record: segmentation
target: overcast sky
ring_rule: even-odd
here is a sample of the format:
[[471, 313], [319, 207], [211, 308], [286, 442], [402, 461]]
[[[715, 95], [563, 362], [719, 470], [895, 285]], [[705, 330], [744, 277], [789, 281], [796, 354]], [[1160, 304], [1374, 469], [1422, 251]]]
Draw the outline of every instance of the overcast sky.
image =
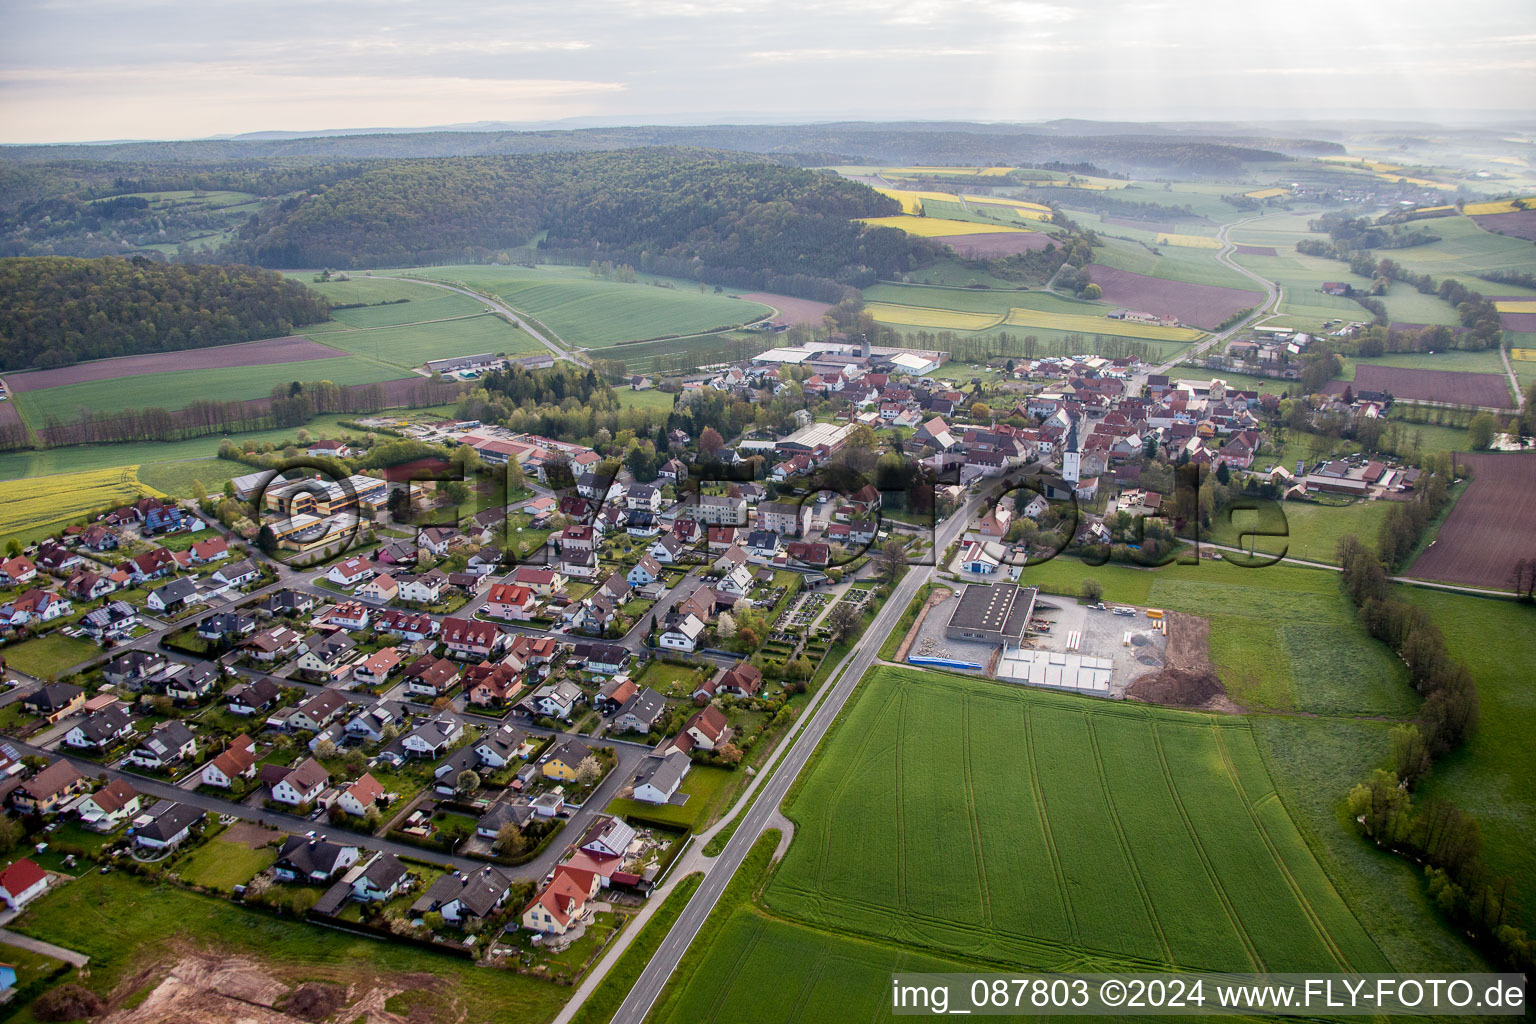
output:
[[1418, 117], [1459, 110], [1536, 110], [1536, 3], [1531, 0], [1182, 0], [1039, 2], [1028, 0], [563, 0], [535, 4], [484, 0], [366, 0], [151, 2], [147, 0], [3, 0], [0, 37], [0, 143], [197, 137], [265, 130], [303, 130], [600, 117], [622, 122], [939, 118], [1034, 121], [1063, 116], [1134, 119], [1254, 115], [1336, 117], [1365, 113]]

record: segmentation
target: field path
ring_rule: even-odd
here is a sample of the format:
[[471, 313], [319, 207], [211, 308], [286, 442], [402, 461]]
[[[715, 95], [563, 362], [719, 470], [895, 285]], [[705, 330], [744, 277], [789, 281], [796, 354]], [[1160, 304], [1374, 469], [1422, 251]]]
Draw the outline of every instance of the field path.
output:
[[485, 303], [508, 318], [513, 324], [546, 347], [559, 359], [587, 366], [591, 363], [585, 356], [565, 346], [564, 340], [553, 341], [540, 330], [533, 327], [523, 315], [497, 298], [464, 288], [423, 278], [400, 276], [396, 278], [469, 296]]
[[1519, 381], [1510, 361], [1508, 348], [1501, 344], [1499, 349], [1504, 368], [1514, 393], [1516, 407], [1517, 411], [1523, 411], [1526, 403], [1524, 394], [1520, 387]]

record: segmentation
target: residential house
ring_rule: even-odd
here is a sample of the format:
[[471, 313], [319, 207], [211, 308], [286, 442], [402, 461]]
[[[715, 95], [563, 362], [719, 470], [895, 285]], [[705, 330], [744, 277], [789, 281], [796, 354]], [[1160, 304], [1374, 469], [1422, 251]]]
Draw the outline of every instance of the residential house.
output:
[[721, 676], [716, 685], [718, 692], [735, 694], [742, 697], [757, 697], [763, 688], [763, 674], [757, 667], [746, 661], [742, 661], [732, 666]]
[[371, 619], [371, 612], [360, 600], [346, 600], [338, 603], [317, 620], [315, 624], [324, 629], [331, 628], [352, 631], [359, 631], [367, 628]]
[[509, 639], [493, 624], [465, 618], [449, 617], [442, 620], [442, 638], [450, 654], [459, 658], [484, 660], [504, 648]]
[[231, 553], [226, 540], [221, 536], [216, 536], [202, 541], [194, 542], [189, 549], [192, 563], [197, 565], [210, 563], [228, 558]]
[[254, 616], [239, 612], [219, 612], [206, 617], [198, 624], [197, 635], [202, 639], [215, 642], [223, 640], [227, 637], [242, 638], [255, 632], [256, 622]]
[[636, 587], [646, 586], [656, 581], [662, 572], [661, 565], [651, 554], [644, 554], [640, 559], [630, 570], [626, 578], [628, 583]]
[[72, 575], [64, 584], [63, 591], [74, 600], [89, 602], [102, 598], [119, 589], [118, 583], [110, 576], [82, 570]]
[[103, 710], [90, 714], [65, 733], [63, 740], [65, 745], [77, 749], [96, 751], [106, 751], [117, 745], [121, 741], [134, 734], [132, 717], [125, 706], [119, 703]]
[[94, 792], [83, 797], [74, 807], [83, 826], [98, 832], [111, 832], [124, 822], [140, 812], [141, 797], [126, 780], [119, 778], [110, 781]]
[[701, 709], [688, 719], [682, 730], [682, 736], [692, 738], [688, 749], [715, 750], [729, 742], [733, 733], [723, 712], [711, 705]]
[[362, 709], [345, 724], [344, 731], [348, 736], [357, 737], [368, 743], [382, 742], [386, 739], [388, 730], [392, 728], [398, 730], [407, 722], [407, 715], [404, 705], [397, 701], [380, 701]]
[[530, 708], [532, 713], [541, 716], [565, 720], [570, 718], [583, 695], [580, 687], [571, 681], [562, 679], [557, 682], [545, 685], [533, 693], [524, 703]]
[[72, 613], [73, 607], [71, 600], [50, 592], [35, 588], [25, 591], [11, 601], [0, 607], [0, 622], [13, 627], [36, 623], [44, 623]]
[[402, 657], [396, 647], [385, 647], [352, 664], [352, 680], [362, 686], [377, 686], [383, 684], [402, 662]]
[[262, 631], [247, 639], [241, 646], [254, 660], [270, 664], [286, 659], [296, 651], [304, 641], [304, 635], [286, 626], [276, 626]]
[[170, 667], [163, 677], [163, 692], [179, 705], [192, 705], [216, 693], [221, 676], [220, 670], [209, 662], [198, 662], [189, 666], [177, 664]]
[[18, 911], [29, 902], [46, 891], [49, 883], [49, 876], [43, 869], [29, 858], [21, 857], [0, 872], [0, 897], [12, 911]]
[[719, 591], [739, 598], [746, 597], [752, 588], [752, 573], [744, 566], [738, 566], [725, 573], [716, 584], [714, 588]]
[[438, 620], [425, 613], [416, 613], [396, 609], [381, 612], [374, 620], [374, 628], [379, 632], [384, 632], [399, 636], [404, 641], [412, 643], [435, 636], [439, 633], [441, 626]]
[[643, 759], [633, 781], [633, 798], [638, 801], [654, 804], [668, 804], [678, 791], [691, 766], [691, 762], [686, 753], [674, 750], [664, 754], [652, 754]]
[[630, 654], [627, 648], [616, 644], [581, 642], [573, 646], [570, 662], [573, 666], [578, 665], [588, 672], [601, 675], [611, 675], [624, 671], [629, 662]]
[[23, 585], [36, 579], [38, 574], [35, 563], [24, 555], [17, 555], [0, 561], [0, 586], [11, 587]]
[[250, 780], [256, 775], [256, 750], [254, 742], [243, 734], [234, 738], [226, 749], [204, 765], [200, 777], [201, 784], [223, 789], [232, 789], [237, 779]]
[[269, 709], [275, 704], [281, 693], [280, 688], [268, 678], [263, 677], [249, 682], [237, 684], [228, 691], [226, 705], [231, 714], [246, 716]]
[[128, 755], [127, 761], [132, 764], [149, 769], [163, 769], [195, 757], [197, 752], [196, 738], [189, 728], [180, 720], [172, 719], [157, 724]]
[[[586, 911], [593, 893], [583, 885], [577, 871], [557, 869], [554, 878], [538, 892], [521, 914], [522, 925], [531, 931], [557, 936], [566, 934], [572, 926], [579, 922]], [[585, 872], [589, 877], [596, 878], [591, 872]]]
[[359, 585], [374, 576], [378, 571], [377, 565], [365, 557], [354, 556], [337, 563], [330, 568], [325, 576], [327, 580], [339, 586], [350, 588]]
[[526, 586], [514, 583], [495, 583], [488, 590], [487, 600], [482, 610], [489, 617], [512, 621], [526, 621], [533, 618], [539, 606], [534, 591]]
[[628, 675], [621, 674], [611, 677], [600, 686], [598, 692], [593, 698], [592, 704], [603, 715], [613, 714], [638, 691], [638, 687]]
[[662, 496], [660, 488], [647, 484], [636, 483], [629, 485], [625, 496], [627, 509], [644, 511], [654, 514], [660, 512], [662, 504]]
[[557, 745], [541, 759], [541, 770], [544, 777], [566, 781], [574, 781], [580, 766], [587, 758], [595, 756], [590, 747], [577, 739], [567, 739]]
[[89, 612], [79, 620], [79, 626], [86, 633], [99, 642], [107, 640], [117, 640], [127, 636], [139, 625], [140, 621], [134, 606], [122, 601], [114, 601]]
[[395, 578], [398, 588], [398, 600], [414, 604], [425, 605], [433, 604], [441, 599], [443, 589], [449, 582], [448, 575], [437, 569], [433, 569], [421, 574], [397, 574]]
[[704, 495], [699, 498], [696, 508], [691, 510], [693, 518], [711, 526], [745, 526], [747, 522], [747, 499], [743, 497], [734, 498], [722, 495]]
[[488, 865], [466, 876], [455, 874], [444, 875], [437, 879], [422, 898], [412, 905], [411, 913], [416, 916], [436, 909], [449, 924], [459, 925], [470, 920], [482, 920], [492, 915], [502, 907], [511, 891], [512, 881], [510, 876], [498, 868]]
[[357, 649], [357, 643], [346, 633], [338, 630], [327, 633], [318, 633], [305, 641], [295, 665], [298, 670], [316, 677], [340, 678], [348, 669]]
[[402, 738], [402, 746], [409, 756], [427, 759], [434, 759], [442, 756], [451, 747], [463, 737], [463, 727], [456, 719], [441, 717], [423, 723]]
[[169, 663], [164, 654], [154, 650], [129, 650], [107, 662], [103, 669], [103, 674], [107, 681], [115, 686], [127, 686], [135, 689], [140, 688], [149, 680], [164, 672]]
[[503, 768], [515, 759], [526, 759], [533, 751], [533, 743], [527, 733], [511, 725], [503, 725], [495, 731], [486, 733], [475, 743], [473, 750], [482, 765], [495, 769]]
[[664, 697], [646, 686], [633, 694], [615, 714], [610, 727], [612, 732], [627, 732], [648, 733], [665, 712], [666, 708]]
[[362, 601], [366, 601], [375, 604], [386, 604], [395, 600], [398, 596], [399, 586], [395, 579], [387, 573], [378, 573], [355, 590], [354, 594]]
[[713, 555], [723, 554], [727, 550], [736, 545], [738, 537], [742, 533], [737, 526], [710, 526], [707, 532], [707, 544], [708, 552]]
[[192, 604], [198, 603], [202, 598], [193, 579], [182, 577], [173, 580], [151, 591], [146, 600], [146, 606], [152, 611], [162, 613], [174, 612]]
[[277, 860], [273, 864], [273, 875], [279, 881], [311, 884], [327, 882], [354, 864], [360, 854], [357, 846], [334, 843], [325, 839], [306, 836], [289, 836], [280, 849]]
[[270, 616], [294, 617], [306, 614], [312, 609], [316, 599], [308, 593], [285, 589], [262, 599], [256, 606], [258, 610]]
[[658, 638], [658, 645], [663, 648], [676, 651], [691, 652], [696, 649], [705, 631], [705, 623], [690, 612], [681, 616], [675, 616]]
[[194, 829], [205, 821], [205, 812], [188, 804], [176, 802], [161, 802], [150, 811], [150, 821], [140, 826], [135, 818], [134, 843], [143, 848], [159, 851], [175, 847], [186, 840]]
[[469, 669], [465, 675], [465, 686], [466, 698], [469, 703], [478, 707], [500, 707], [512, 700], [523, 689], [522, 674], [519, 669], [505, 662], [494, 663], [486, 662]]
[[448, 659], [425, 655], [412, 662], [406, 669], [404, 675], [405, 689], [408, 694], [434, 700], [451, 692], [460, 680], [460, 666]]
[[262, 778], [270, 785], [271, 797], [276, 802], [296, 807], [312, 803], [319, 797], [329, 783], [330, 773], [311, 756], [292, 769], [269, 765], [262, 770]]
[[367, 862], [363, 869], [353, 877], [351, 882], [353, 898], [363, 902], [384, 902], [393, 898], [409, 883], [409, 873], [404, 863], [391, 852], [380, 852]]
[[22, 812], [42, 815], [55, 811], [70, 798], [88, 788], [88, 781], [66, 761], [61, 759], [53, 762], [28, 779], [23, 780], [11, 793], [11, 804]]
[[306, 700], [287, 716], [281, 727], [290, 732], [298, 732], [303, 731], [318, 732], [337, 718], [349, 707], [345, 697], [334, 690], [322, 690]]
[[361, 818], [366, 816], [368, 811], [378, 807], [385, 797], [386, 793], [382, 785], [369, 773], [364, 773], [360, 778], [342, 790], [335, 803], [346, 813]]
[[776, 502], [765, 502], [758, 507], [758, 525], [761, 529], [786, 536], [801, 537], [810, 531], [812, 514], [811, 505]]

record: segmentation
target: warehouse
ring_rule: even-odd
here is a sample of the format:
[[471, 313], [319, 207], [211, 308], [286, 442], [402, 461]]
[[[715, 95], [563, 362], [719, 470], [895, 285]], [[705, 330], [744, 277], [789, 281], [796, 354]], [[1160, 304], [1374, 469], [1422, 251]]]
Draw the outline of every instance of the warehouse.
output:
[[1031, 617], [1038, 592], [1037, 588], [1000, 583], [992, 585], [967, 585], [945, 628], [946, 638], [958, 640], [972, 640], [1016, 646], [1021, 642]]

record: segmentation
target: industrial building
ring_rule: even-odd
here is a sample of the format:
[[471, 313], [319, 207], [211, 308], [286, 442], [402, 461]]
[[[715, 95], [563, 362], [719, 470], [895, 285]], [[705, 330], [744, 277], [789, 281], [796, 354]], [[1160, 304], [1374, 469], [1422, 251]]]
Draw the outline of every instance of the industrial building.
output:
[[950, 639], [978, 641], [1015, 646], [1020, 644], [1031, 619], [1038, 592], [1036, 587], [1021, 587], [1015, 584], [999, 583], [991, 585], [967, 585], [945, 627], [945, 636]]

